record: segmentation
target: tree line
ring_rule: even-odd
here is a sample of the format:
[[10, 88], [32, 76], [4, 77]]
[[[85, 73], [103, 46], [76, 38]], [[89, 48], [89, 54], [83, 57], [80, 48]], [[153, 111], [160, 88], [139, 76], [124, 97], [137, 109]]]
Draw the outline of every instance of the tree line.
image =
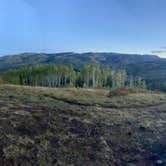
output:
[[25, 67], [20, 69], [12, 69], [5, 72], [1, 75], [1, 79], [8, 83], [14, 84], [25, 85], [34, 86], [57, 87], [72, 87], [95, 88], [112, 88], [131, 87], [146, 88], [146, 84], [144, 80], [143, 79], [139, 77], [127, 76], [126, 71], [124, 70], [119, 70], [117, 71], [108, 66], [104, 67], [101, 68], [99, 64], [94, 60], [91, 63], [84, 66], [79, 70], [74, 69], [73, 66], [57, 65], [53, 64], [43, 65], [38, 65], [29, 67]]

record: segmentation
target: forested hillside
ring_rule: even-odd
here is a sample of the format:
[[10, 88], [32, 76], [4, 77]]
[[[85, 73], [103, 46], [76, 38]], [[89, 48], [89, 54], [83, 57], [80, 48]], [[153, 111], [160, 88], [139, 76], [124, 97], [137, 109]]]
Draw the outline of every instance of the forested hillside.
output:
[[147, 86], [151, 88], [152, 89], [159, 89], [163, 91], [166, 91], [166, 61], [154, 61], [156, 62], [151, 62], [137, 63], [131, 64], [126, 67], [126, 70], [129, 75], [134, 75], [135, 77], [139, 76], [146, 80]]
[[69, 52], [67, 53], [48, 54], [42, 53], [38, 54], [32, 53], [27, 53], [10, 56], [1, 57], [0, 60], [0, 70], [3, 71], [11, 69], [16, 69], [21, 68], [27, 66], [33, 66], [41, 64], [58, 64], [67, 66], [72, 65], [74, 69], [79, 71], [82, 67], [89, 63], [94, 59], [99, 63], [101, 67], [105, 67], [107, 66], [112, 68], [115, 70], [126, 70], [128, 76], [141, 77], [145, 80], [149, 89], [155, 89], [162, 90], [166, 91], [166, 59], [160, 58], [158, 56], [152, 55], [137, 55], [113, 53], [81, 53], [83, 54]]
[[119, 88], [129, 87], [134, 88], [132, 87], [141, 88], [146, 88], [146, 84], [144, 80], [140, 77], [127, 76], [127, 74], [125, 70], [118, 70], [118, 71], [113, 69], [108, 66], [104, 67], [100, 67], [99, 63], [98, 63], [94, 60], [89, 64], [85, 65], [79, 70], [75, 70], [72, 65], [68, 66], [51, 64], [49, 65], [39, 65], [30, 67], [26, 67], [19, 69], [11, 69], [5, 72], [2, 72], [0, 78], [6, 83], [8, 83], [20, 85], [41, 86], [50, 87], [69, 87], [100, 88], [114, 88], [112, 89]]
[[72, 65], [76, 68], [79, 68], [90, 62], [92, 59], [96, 59], [100, 64], [104, 65], [108, 65], [114, 68], [124, 68], [127, 64], [136, 63], [146, 62], [160, 60], [160, 58], [154, 55], [142, 55], [130, 54], [110, 53], [92, 53], [94, 52], [86, 53], [77, 53], [70, 52], [66, 53], [59, 53], [51, 54], [39, 53], [41, 54], [33, 53], [26, 53], [15, 55], [9, 56], [5, 56], [0, 58], [0, 70], [5, 70], [13, 68], [17, 68], [25, 66], [40, 64], [46, 64], [50, 63], [68, 65]]

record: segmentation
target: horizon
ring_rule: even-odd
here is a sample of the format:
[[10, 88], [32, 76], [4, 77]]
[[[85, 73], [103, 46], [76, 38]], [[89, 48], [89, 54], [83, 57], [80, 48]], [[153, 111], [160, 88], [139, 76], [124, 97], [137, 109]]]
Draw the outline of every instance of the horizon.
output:
[[144, 54], [134, 53], [130, 53], [114, 52], [103, 52], [99, 51], [95, 52], [91, 51], [83, 52], [67, 51], [65, 52], [19, 52], [14, 54], [10, 54], [0, 55], [0, 59], [2, 56], [2, 58], [8, 56], [12, 56], [26, 54], [60, 54], [64, 53], [65, 55], [65, 53], [78, 54], [82, 54], [91, 53], [96, 54], [94, 53], [99, 54], [103, 54], [101, 53], [106, 54], [119, 54], [126, 55], [141, 56], [156, 56], [160, 58], [166, 59], [166, 57], [164, 57], [154, 54]]
[[166, 58], [166, 38], [165, 40], [166, 32], [166, 23], [165, 19], [166, 13], [165, 9], [166, 1], [164, 0], [146, 0], [148, 1], [140, 0], [126, 0], [124, 4], [124, 0], [90, 0], [92, 1], [84, 0], [71, 0], [70, 3], [66, 0], [56, 0], [58, 1], [50, 0], [46, 1], [38, 0], [34, 1], [30, 0], [0, 0], [1, 4], [0, 9], [0, 35], [1, 39], [0, 44], [0, 54], [1, 56], [17, 54], [24, 52], [72, 52], [69, 50], [74, 50], [74, 52], [111, 52], [127, 54], [141, 54], [155, 55]]

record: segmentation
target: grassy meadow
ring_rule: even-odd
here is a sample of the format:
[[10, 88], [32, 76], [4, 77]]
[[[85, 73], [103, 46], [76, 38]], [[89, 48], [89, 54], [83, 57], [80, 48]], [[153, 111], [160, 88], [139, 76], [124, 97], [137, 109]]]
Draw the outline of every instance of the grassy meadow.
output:
[[5, 85], [0, 85], [0, 163], [3, 165], [22, 165], [23, 162], [25, 166], [34, 165], [48, 166], [57, 165], [64, 166], [68, 165], [77, 166], [81, 166], [85, 165], [89, 166], [96, 165], [94, 166], [109, 165], [113, 166], [126, 165], [135, 166], [152, 165], [164, 165], [166, 161], [165, 149], [166, 145], [166, 94], [157, 92], [144, 92], [130, 93], [123, 95], [111, 96], [109, 90], [99, 89], [67, 88], [51, 88]]

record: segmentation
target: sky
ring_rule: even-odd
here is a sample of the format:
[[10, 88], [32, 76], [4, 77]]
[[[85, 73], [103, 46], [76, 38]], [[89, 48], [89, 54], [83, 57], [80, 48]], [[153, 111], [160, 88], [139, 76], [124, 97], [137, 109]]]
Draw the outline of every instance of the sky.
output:
[[116, 52], [127, 53], [150, 54], [156, 54], [166, 58], [166, 0], [0, 0], [0, 55], [5, 55], [26, 52], [46, 52], [50, 53], [61, 52]]

